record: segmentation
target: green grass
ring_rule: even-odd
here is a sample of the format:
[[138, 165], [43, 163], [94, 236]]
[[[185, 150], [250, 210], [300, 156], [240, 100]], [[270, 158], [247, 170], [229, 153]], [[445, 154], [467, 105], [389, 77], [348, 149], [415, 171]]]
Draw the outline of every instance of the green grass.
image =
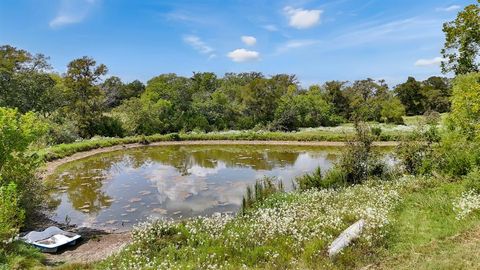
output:
[[[313, 238], [305, 242], [301, 250], [293, 248], [295, 240], [288, 236], [278, 236], [263, 245], [252, 245], [248, 239], [240, 240], [238, 247], [245, 245], [246, 249], [242, 250], [226, 246], [220, 241], [212, 240], [205, 234], [202, 244], [197, 242], [191, 247], [197, 251], [187, 256], [189, 247], [184, 256], [178, 256], [179, 251], [192, 243], [189, 239], [188, 230], [181, 226], [160, 241], [152, 242], [141, 248], [144, 255], [153, 258], [173, 257], [177, 264], [187, 269], [193, 268], [199, 255], [201, 261], [208, 261], [206, 255], [216, 253], [232, 264], [226, 269], [235, 269], [244, 263], [251, 269], [287, 269], [298, 267], [302, 269], [353, 269], [367, 266], [371, 269], [474, 269], [480, 265], [480, 213], [475, 212], [465, 219], [457, 220], [453, 206], [453, 202], [460, 197], [465, 188], [464, 181], [454, 181], [440, 177], [430, 177], [426, 178], [413, 178], [407, 183], [397, 185], [383, 184], [387, 191], [395, 187], [401, 198], [389, 215], [390, 224], [385, 238], [374, 241], [374, 245], [370, 246], [361, 241], [345, 249], [343, 253], [334, 259], [329, 259], [326, 255], [326, 250], [330, 242], [319, 238]], [[308, 195], [278, 194], [270, 198], [256, 209], [272, 208], [309, 199]], [[100, 264], [100, 268], [105, 268], [111, 264], [119, 266], [125, 260], [139, 261], [134, 251], [137, 247], [131, 249]], [[239, 222], [240, 226], [231, 225], [226, 227], [222, 234], [242, 234], [249, 225]], [[354, 194], [351, 208], [360, 207], [366, 203], [361, 195], [376, 196], [369, 192], [361, 193]], [[350, 192], [362, 189], [361, 185], [343, 193], [341, 190], [332, 201], [326, 201], [323, 203], [336, 203]], [[350, 224], [357, 219], [348, 215], [342, 217], [344, 224]], [[276, 259], [266, 256], [268, 252], [275, 252], [279, 254]], [[326, 233], [338, 235], [338, 229]], [[180, 250], [173, 249], [172, 244]]]
[[453, 201], [457, 199], [465, 189], [465, 183], [461, 181], [457, 182], [449, 182], [444, 179], [437, 179], [430, 182], [425, 182], [426, 186], [421, 186], [406, 195], [405, 198], [392, 215], [392, 230], [388, 238], [385, 253], [376, 268], [383, 269], [469, 269], [473, 265], [480, 266], [480, 259], [477, 254], [480, 250], [480, 213], [474, 213], [465, 219], [457, 220], [453, 207]]
[[480, 265], [480, 256], [478, 256], [480, 249], [480, 227], [474, 227], [460, 234], [440, 240], [433, 240], [427, 244], [415, 247], [415, 249], [392, 258], [384, 264], [377, 267], [380, 269], [425, 269], [438, 270], [443, 269], [447, 270], [454, 269], [479, 269]]
[[42, 266], [44, 262], [45, 258], [38, 250], [21, 242], [15, 242], [4, 249], [0, 248], [0, 270], [30, 269]]

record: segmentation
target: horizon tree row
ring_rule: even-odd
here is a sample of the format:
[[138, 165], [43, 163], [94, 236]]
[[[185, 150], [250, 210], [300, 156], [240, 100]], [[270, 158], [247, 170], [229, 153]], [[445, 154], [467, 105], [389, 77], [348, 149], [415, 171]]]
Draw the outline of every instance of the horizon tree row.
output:
[[261, 128], [271, 130], [293, 131], [303, 127], [334, 126], [347, 121], [359, 120], [401, 124], [403, 115], [419, 115], [429, 111], [446, 112], [450, 109], [449, 97], [451, 93], [450, 79], [443, 77], [431, 77], [424, 81], [418, 81], [412, 77], [392, 89], [382, 80], [377, 81], [369, 78], [351, 83], [347, 81], [329, 81], [321, 85], [314, 85], [303, 89], [295, 75], [279, 74], [268, 77], [259, 72], [239, 73], [226, 73], [222, 78], [211, 72], [194, 72], [190, 78], [172, 74], [162, 74], [147, 81], [146, 86], [138, 80], [128, 83], [115, 76], [107, 77], [107, 67], [86, 56], [69, 62], [65, 74], [53, 73], [47, 57], [42, 54], [34, 54], [8, 45], [0, 46], [0, 107], [18, 108], [21, 113], [33, 111], [42, 116], [49, 125], [49, 143], [69, 142], [77, 139], [95, 136], [118, 136], [186, 131], [206, 131]]

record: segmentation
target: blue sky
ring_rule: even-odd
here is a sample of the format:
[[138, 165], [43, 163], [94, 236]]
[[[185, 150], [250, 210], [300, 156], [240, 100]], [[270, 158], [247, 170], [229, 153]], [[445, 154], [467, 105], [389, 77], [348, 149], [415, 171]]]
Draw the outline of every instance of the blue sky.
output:
[[440, 50], [443, 44], [442, 22], [454, 19], [457, 12], [465, 6], [477, 1], [447, 0], [405, 0], [401, 1], [373, 0], [290, 1], [242, 0], [165, 1], [152, 0], [1, 0], [0, 5], [0, 44], [9, 44], [36, 53], [43, 53], [49, 56], [55, 71], [62, 73], [71, 59], [87, 55], [108, 66], [110, 75], [116, 75], [127, 81], [138, 79], [145, 81], [156, 75], [172, 72], [189, 77], [194, 71], [212, 71], [220, 75], [229, 72], [260, 71], [267, 75], [282, 73], [297, 74], [304, 86], [329, 80], [352, 80], [368, 78], [384, 79], [391, 85], [397, 84], [411, 75], [420, 79], [439, 74]]

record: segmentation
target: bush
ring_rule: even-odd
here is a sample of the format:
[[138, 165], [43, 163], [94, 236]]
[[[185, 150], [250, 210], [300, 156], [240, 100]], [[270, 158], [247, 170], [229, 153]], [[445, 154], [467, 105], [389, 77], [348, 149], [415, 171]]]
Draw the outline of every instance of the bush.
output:
[[95, 124], [94, 129], [94, 133], [97, 135], [105, 137], [123, 137], [125, 132], [119, 119], [110, 117], [108, 116], [104, 116], [100, 117], [99, 122]]
[[13, 182], [16, 186], [19, 206], [26, 211], [27, 219], [45, 203], [46, 193], [43, 184], [36, 175], [36, 169], [40, 166], [38, 156], [27, 154], [29, 146], [40, 137], [46, 131], [46, 126], [33, 113], [19, 114], [16, 110], [0, 108], [0, 187], [8, 185]]
[[167, 138], [169, 138], [166, 140], [173, 141], [180, 141], [181, 139], [180, 135], [177, 133], [169, 133], [171, 134], [167, 134]]
[[6, 246], [8, 241], [17, 235], [21, 226], [22, 226], [25, 216], [24, 210], [20, 206], [19, 197], [17, 193], [17, 187], [15, 183], [11, 182], [9, 184], [4, 186], [0, 186], [0, 247]]
[[78, 128], [77, 124], [73, 121], [63, 117], [59, 117], [59, 113], [54, 113], [52, 117], [51, 115], [46, 121], [48, 128], [46, 133], [41, 140], [43, 142], [48, 145], [54, 145], [64, 143], [71, 143], [75, 141], [80, 139]]
[[386, 100], [382, 103], [381, 113], [381, 120], [386, 123], [404, 124], [403, 117], [404, 115], [405, 117], [405, 108], [404, 106], [398, 98], [394, 97], [393, 97]]
[[372, 127], [371, 130], [372, 134], [377, 137], [380, 137], [382, 132], [382, 131], [381, 127]]
[[436, 160], [434, 149], [434, 144], [440, 140], [440, 136], [436, 125], [424, 126], [426, 125], [420, 125], [411, 137], [401, 142], [396, 148], [395, 154], [397, 159], [399, 159], [400, 164], [407, 173], [414, 175], [431, 173], [435, 166]]
[[431, 125], [437, 125], [439, 122], [441, 118], [441, 116], [439, 112], [429, 110], [424, 113], [424, 117], [426, 124]]
[[463, 178], [465, 182], [467, 190], [472, 190], [477, 193], [480, 193], [480, 169], [477, 167], [476, 167], [472, 170]]
[[347, 147], [338, 164], [336, 164], [345, 174], [346, 180], [348, 183], [355, 184], [365, 181], [371, 174], [370, 165], [380, 162], [378, 154], [372, 147], [372, 144], [374, 140], [371, 130], [365, 123], [358, 122], [355, 123], [356, 133], [355, 138], [347, 143]]
[[449, 126], [453, 130], [458, 130], [468, 137], [468, 139], [473, 139], [479, 135], [480, 129], [480, 73], [471, 73], [464, 75], [459, 75], [454, 79], [452, 91], [452, 101], [451, 112], [449, 116], [451, 125]]
[[448, 132], [443, 138], [436, 150], [438, 170], [443, 172], [452, 176], [460, 176], [468, 174], [476, 165], [479, 165], [480, 159], [479, 145], [467, 139], [466, 135], [456, 132]]
[[306, 174], [295, 179], [295, 183], [297, 184], [297, 188], [302, 191], [308, 190], [313, 188], [317, 188], [318, 189], [322, 187], [323, 183], [323, 178], [322, 174], [321, 169], [319, 166], [315, 171], [310, 174]]

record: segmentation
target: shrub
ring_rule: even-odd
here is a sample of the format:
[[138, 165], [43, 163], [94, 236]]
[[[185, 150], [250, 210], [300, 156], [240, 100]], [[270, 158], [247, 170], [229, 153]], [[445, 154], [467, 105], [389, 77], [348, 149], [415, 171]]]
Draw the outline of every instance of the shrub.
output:
[[427, 126], [420, 124], [412, 136], [401, 142], [396, 148], [395, 155], [403, 169], [408, 173], [413, 175], [430, 173], [434, 167], [434, 164], [436, 160], [433, 144], [439, 141], [440, 139], [436, 125], [431, 125]]
[[319, 166], [315, 171], [309, 174], [306, 174], [295, 179], [295, 183], [296, 183], [299, 190], [303, 191], [315, 188], [319, 189], [319, 188], [323, 187], [323, 178], [322, 174], [321, 169]]
[[32, 142], [36, 141], [46, 131], [46, 126], [33, 113], [19, 114], [17, 110], [0, 108], [0, 187], [7, 185], [12, 182], [16, 185], [19, 205], [27, 212], [27, 218], [45, 202], [46, 194], [44, 186], [35, 173], [39, 165], [38, 156], [27, 154], [28, 148]]
[[4, 186], [0, 186], [0, 247], [7, 245], [7, 242], [15, 236], [16, 236], [25, 218], [24, 211], [20, 206], [19, 196], [18, 196], [16, 183], [10, 182], [9, 184]]
[[426, 124], [431, 125], [437, 125], [439, 122], [441, 118], [441, 114], [436, 111], [429, 110], [424, 113], [424, 117]]
[[48, 128], [46, 133], [41, 140], [48, 145], [54, 145], [64, 143], [71, 143], [75, 141], [80, 139], [78, 128], [75, 122], [71, 120], [64, 117], [60, 116], [60, 113], [56, 112], [53, 115], [45, 119], [47, 124], [48, 124]]
[[404, 106], [399, 99], [395, 97], [391, 97], [383, 102], [380, 114], [381, 114], [381, 120], [386, 123], [404, 124], [403, 117], [404, 116], [406, 111]]
[[451, 112], [449, 116], [451, 125], [450, 126], [451, 129], [456, 129], [460, 131], [470, 139], [474, 139], [479, 134], [480, 128], [480, 73], [471, 73], [464, 75], [459, 75], [454, 79], [452, 91], [452, 103]]
[[477, 193], [480, 193], [480, 169], [477, 167], [474, 168], [474, 169], [467, 174], [464, 178], [467, 190], [472, 190]]
[[100, 116], [99, 122], [94, 125], [94, 133], [97, 135], [105, 137], [123, 137], [125, 132], [119, 119], [106, 116], [102, 116], [101, 118]]
[[377, 137], [380, 137], [382, 132], [382, 131], [381, 127], [372, 127], [371, 130], [372, 134]]
[[366, 180], [370, 174], [370, 165], [378, 163], [379, 159], [378, 153], [371, 147], [374, 140], [370, 128], [364, 123], [358, 122], [355, 123], [356, 133], [355, 138], [347, 143], [347, 147], [338, 164], [337, 164], [345, 174], [346, 180], [349, 183], [355, 184], [360, 183]]
[[181, 139], [180, 135], [177, 133], [171, 133], [167, 135], [168, 140], [171, 141], [180, 141]]
[[479, 150], [479, 145], [468, 140], [466, 136], [458, 132], [452, 131], [454, 132], [449, 132], [443, 136], [441, 143], [436, 150], [438, 170], [453, 176], [460, 176], [468, 174], [475, 165], [479, 165], [480, 155]]

